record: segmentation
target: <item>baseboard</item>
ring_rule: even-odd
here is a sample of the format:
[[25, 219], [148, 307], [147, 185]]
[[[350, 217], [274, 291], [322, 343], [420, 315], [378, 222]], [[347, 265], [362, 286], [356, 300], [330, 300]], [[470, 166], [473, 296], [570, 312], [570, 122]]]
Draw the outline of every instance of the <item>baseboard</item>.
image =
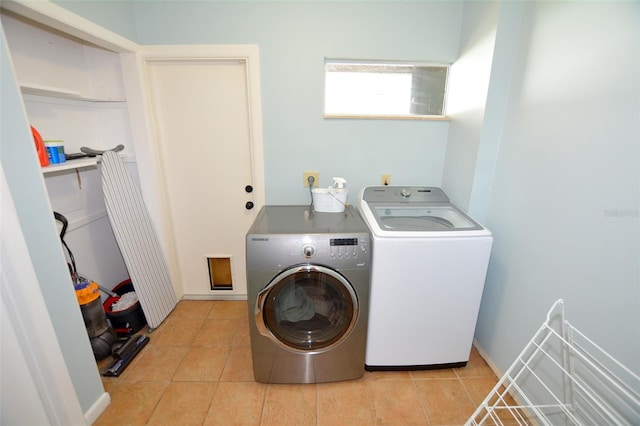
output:
[[208, 295], [188, 294], [184, 294], [180, 300], [247, 300], [247, 294], [218, 295]]
[[111, 402], [110, 394], [108, 392], [104, 392], [89, 409], [84, 415], [87, 426], [93, 424], [105, 410]]
[[480, 345], [476, 339], [473, 340], [473, 345], [476, 349], [481, 357], [483, 358], [489, 367], [499, 380], [502, 377], [504, 373], [499, 369]]

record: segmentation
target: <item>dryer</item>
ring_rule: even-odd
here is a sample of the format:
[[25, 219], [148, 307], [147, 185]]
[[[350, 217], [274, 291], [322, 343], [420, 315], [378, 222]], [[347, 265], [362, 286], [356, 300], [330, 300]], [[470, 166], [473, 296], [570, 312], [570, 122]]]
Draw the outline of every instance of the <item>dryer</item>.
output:
[[266, 383], [317, 383], [356, 379], [363, 376], [367, 329], [371, 257], [370, 236], [367, 226], [353, 207], [347, 207], [343, 213], [316, 213], [308, 206], [264, 206], [246, 236], [246, 253], [249, 323], [254, 376], [256, 381]]
[[359, 209], [372, 234], [372, 265], [369, 328], [365, 362], [367, 370], [414, 369], [456, 367], [465, 366], [469, 358], [493, 240], [490, 231], [479, 224], [455, 206], [440, 188], [413, 186], [378, 186], [363, 188], [359, 198]]

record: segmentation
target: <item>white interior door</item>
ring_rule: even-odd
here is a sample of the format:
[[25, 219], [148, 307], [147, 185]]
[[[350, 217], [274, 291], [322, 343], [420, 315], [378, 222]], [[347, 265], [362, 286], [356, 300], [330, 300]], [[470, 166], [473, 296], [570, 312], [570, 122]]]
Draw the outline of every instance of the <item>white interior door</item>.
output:
[[177, 46], [146, 49], [145, 58], [157, 147], [171, 228], [177, 271], [185, 298], [243, 298], [246, 294], [245, 235], [264, 200], [261, 128], [257, 65], [257, 51], [254, 56], [242, 53], [217, 52], [215, 47], [196, 47]]

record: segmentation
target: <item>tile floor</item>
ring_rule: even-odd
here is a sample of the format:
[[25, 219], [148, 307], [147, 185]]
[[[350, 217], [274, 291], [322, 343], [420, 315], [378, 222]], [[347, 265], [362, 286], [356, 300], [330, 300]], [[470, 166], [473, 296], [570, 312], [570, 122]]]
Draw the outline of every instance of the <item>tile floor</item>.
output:
[[[181, 301], [163, 324], [150, 335], [151, 340], [119, 378], [103, 377], [104, 389], [110, 393], [112, 402], [94, 425], [331, 425], [462, 425], [496, 383], [497, 378], [474, 349], [467, 367], [456, 369], [403, 372], [366, 372], [363, 379], [325, 384], [269, 385], [254, 382], [253, 378], [246, 301]], [[99, 363], [100, 368], [108, 363], [108, 359]]]

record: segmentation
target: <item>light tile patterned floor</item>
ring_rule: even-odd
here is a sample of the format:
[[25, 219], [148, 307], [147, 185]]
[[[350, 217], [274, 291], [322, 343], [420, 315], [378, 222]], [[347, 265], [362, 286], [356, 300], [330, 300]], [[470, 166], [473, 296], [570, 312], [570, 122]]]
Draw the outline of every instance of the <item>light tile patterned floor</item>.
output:
[[102, 378], [105, 388], [113, 401], [94, 425], [308, 425], [462, 425], [495, 384], [498, 379], [474, 349], [467, 367], [456, 369], [402, 372], [366, 372], [363, 379], [326, 384], [268, 385], [255, 382], [253, 378], [246, 301], [181, 301], [165, 322], [150, 335], [151, 340], [119, 378]]

